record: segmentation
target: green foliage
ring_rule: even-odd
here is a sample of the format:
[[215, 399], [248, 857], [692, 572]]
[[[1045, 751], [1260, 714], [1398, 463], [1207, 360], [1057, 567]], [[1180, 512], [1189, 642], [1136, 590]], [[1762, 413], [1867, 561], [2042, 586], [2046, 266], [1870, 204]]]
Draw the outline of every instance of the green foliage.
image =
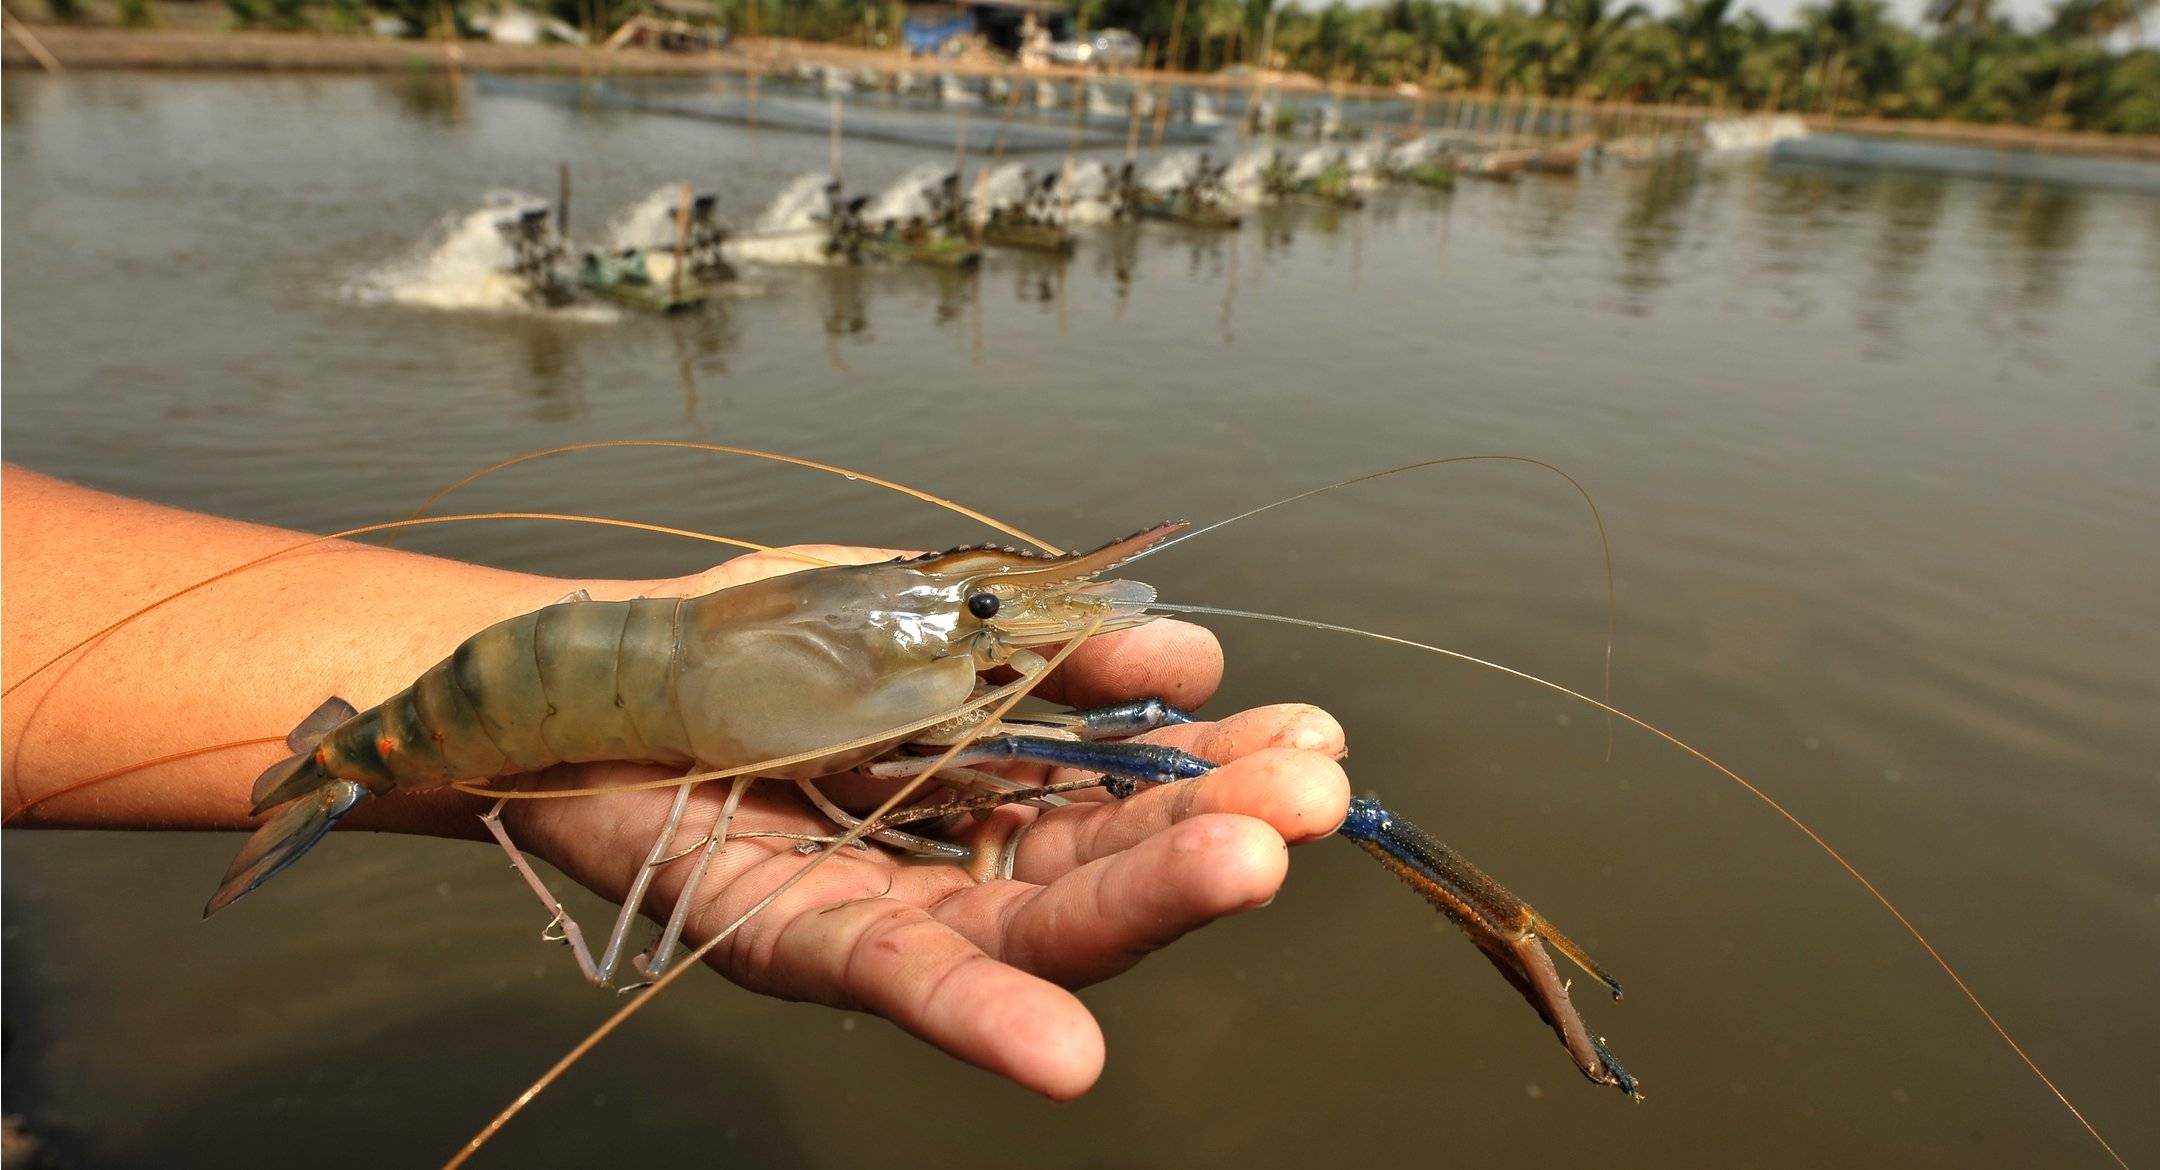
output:
[[128, 28], [154, 28], [157, 22], [149, 0], [116, 0], [116, 14], [121, 25]]
[[[1817, 0], [1789, 27], [1773, 26], [1735, 0], [1683, 0], [1662, 20], [1633, 0], [1488, 0], [1304, 0], [1187, 0], [1175, 67], [1205, 71], [1259, 60], [1261, 42], [1272, 33], [1273, 56], [1287, 67], [1327, 79], [1568, 97], [1663, 102], [1860, 116], [1932, 118], [2151, 133], [2160, 117], [2160, 54], [2149, 48], [2109, 52], [2101, 44], [2123, 29], [2137, 30], [2156, 0], [2059, 0], [2045, 27], [2020, 30], [1999, 15], [2000, 0], [1932, 0], [1926, 32], [1896, 22], [1884, 0]], [[1087, 0], [1079, 6], [1090, 28], [1120, 27], [1160, 46], [1169, 42], [1178, 0]], [[806, 36], [824, 0], [806, 0], [796, 20]]]
[[226, 4], [236, 26], [243, 28], [270, 28], [284, 30], [296, 30], [309, 27], [303, 0], [226, 0]]
[[327, 23], [330, 31], [343, 34], [351, 34], [365, 31], [369, 22], [369, 12], [363, 0], [331, 0], [327, 6]]
[[57, 23], [77, 23], [84, 19], [85, 13], [79, 0], [46, 0], [46, 6], [51, 20]]

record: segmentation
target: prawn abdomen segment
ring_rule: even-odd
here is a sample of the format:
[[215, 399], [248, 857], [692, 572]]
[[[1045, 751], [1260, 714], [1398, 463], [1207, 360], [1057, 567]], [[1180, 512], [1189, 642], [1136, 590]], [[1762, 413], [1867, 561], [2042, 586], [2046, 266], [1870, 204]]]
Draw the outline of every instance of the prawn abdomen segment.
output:
[[474, 635], [407, 688], [334, 730], [321, 745], [321, 763], [329, 774], [359, 781], [378, 793], [435, 788], [455, 781], [531, 771], [557, 764], [618, 760], [681, 764], [691, 760], [681, 720], [673, 708], [676, 599], [563, 603], [505, 620]]

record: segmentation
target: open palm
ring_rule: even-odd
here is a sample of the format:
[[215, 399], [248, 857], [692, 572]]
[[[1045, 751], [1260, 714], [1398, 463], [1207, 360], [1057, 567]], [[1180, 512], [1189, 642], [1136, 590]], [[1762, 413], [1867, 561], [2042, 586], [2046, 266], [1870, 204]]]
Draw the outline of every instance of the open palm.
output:
[[[762, 993], [875, 1012], [950, 1053], [1054, 1098], [1075, 1097], [1091, 1086], [1103, 1068], [1103, 1039], [1093, 1018], [1069, 989], [1108, 978], [1199, 925], [1267, 903], [1285, 879], [1288, 845], [1327, 835], [1342, 821], [1348, 798], [1341, 729], [1311, 706], [1278, 706], [1245, 712], [1222, 721], [1167, 728], [1147, 736], [1225, 765], [1201, 779], [1153, 788], [1121, 802], [1097, 797], [1047, 811], [1008, 806], [978, 820], [967, 843], [994, 852], [1020, 825], [1033, 821], [1015, 849], [1013, 877], [979, 883], [957, 866], [909, 863], [876, 848], [843, 850], [714, 950], [708, 960], [735, 982]], [[505, 819], [514, 837], [596, 892], [622, 899], [666, 818], [673, 792], [649, 789], [580, 800], [513, 801]], [[1084, 645], [1037, 693], [1081, 706], [1153, 696], [1190, 708], [1207, 699], [1221, 679], [1221, 653], [1212, 635], [1189, 624], [1161, 621]], [[807, 861], [789, 838], [732, 836], [746, 831], [830, 835], [835, 829], [787, 785], [758, 784], [745, 799], [688, 912], [685, 942], [707, 939], [781, 884]], [[803, 566], [783, 554], [757, 554], [667, 585], [662, 593], [699, 593]], [[694, 794], [671, 851], [696, 844], [716, 821], [728, 786], [708, 783]], [[677, 902], [690, 862], [680, 860], [659, 870], [647, 898], [646, 912], [664, 917]], [[655, 769], [612, 765], [567, 770], [580, 781], [666, 775]], [[826, 560], [857, 562], [894, 555], [886, 551], [821, 546], [800, 549]], [[831, 787], [840, 802], [880, 795], [863, 781]]]

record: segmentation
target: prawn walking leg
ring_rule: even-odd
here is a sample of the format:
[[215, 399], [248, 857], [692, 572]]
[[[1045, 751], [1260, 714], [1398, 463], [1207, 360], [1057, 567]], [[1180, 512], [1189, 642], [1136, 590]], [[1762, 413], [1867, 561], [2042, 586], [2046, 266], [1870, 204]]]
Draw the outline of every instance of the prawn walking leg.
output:
[[[614, 922], [602, 954], [596, 962], [578, 924], [568, 910], [548, 888], [502, 825], [500, 814], [507, 800], [501, 798], [480, 818], [490, 834], [507, 853], [513, 865], [552, 915], [551, 927], [559, 929], [561, 940], [569, 946], [582, 977], [597, 986], [606, 986], [611, 979], [626, 938], [656, 870], [672, 858], [667, 854], [695, 782], [680, 785], [667, 817]], [[725, 836], [725, 818], [715, 831]], [[702, 861], [696, 873], [703, 873]]]
[[581, 973], [588, 981], [598, 985], [603, 984], [581, 931], [573, 917], [533, 869], [523, 853], [510, 838], [502, 824], [500, 815], [508, 800], [499, 798], [480, 818], [490, 834], [508, 855], [513, 866], [539, 898], [553, 916], [549, 926], [560, 930], [560, 939], [569, 945]]
[[698, 850], [696, 861], [687, 876], [661, 935], [648, 952], [633, 959], [633, 964], [648, 980], [660, 977], [670, 963], [700, 885], [715, 855], [726, 841], [733, 818], [755, 777], [741, 776], [733, 779], [719, 815]]
[[612, 978], [629, 930], [636, 920], [653, 877], [668, 858], [668, 853], [691, 794], [696, 785], [692, 780], [678, 786], [677, 793], [644, 863], [640, 868], [619, 910], [597, 968], [597, 982], [604, 985]]

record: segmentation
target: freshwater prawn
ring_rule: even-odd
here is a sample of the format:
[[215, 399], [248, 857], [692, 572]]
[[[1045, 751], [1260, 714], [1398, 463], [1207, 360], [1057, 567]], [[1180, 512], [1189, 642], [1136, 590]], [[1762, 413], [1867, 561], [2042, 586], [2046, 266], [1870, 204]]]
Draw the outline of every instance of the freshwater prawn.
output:
[[[1087, 638], [1171, 611], [1283, 620], [1221, 608], [1160, 603], [1147, 586], [1102, 575], [1179, 542], [1182, 525], [1163, 524], [1081, 555], [971, 546], [871, 566], [821, 566], [692, 599], [568, 600], [484, 629], [404, 691], [365, 713], [328, 702], [288, 737], [293, 753], [256, 782], [256, 812], [277, 810], [249, 840], [206, 910], [215, 912], [291, 863], [365, 796], [451, 785], [508, 800], [584, 794], [503, 792], [483, 780], [581, 760], [631, 759], [693, 768], [687, 775], [638, 787], [677, 787], [676, 804], [645, 868], [702, 852], [688, 885], [729, 837], [728, 820], [751, 776], [806, 784], [850, 770], [906, 783], [863, 817], [831, 810], [842, 831], [808, 840], [818, 855], [692, 953], [704, 955], [821, 863], [870, 838], [922, 856], [968, 861], [992, 876], [1011, 861], [902, 831], [901, 826], [1100, 784], [1116, 795], [1205, 775], [1215, 765], [1194, 754], [1125, 739], [1188, 719], [1160, 700], [1043, 716], [1013, 715], [1014, 704]], [[1408, 882], [1465, 931], [1551, 1026], [1587, 1078], [1635, 1094], [1636, 1082], [1577, 1016], [1543, 946], [1550, 943], [1618, 994], [1618, 985], [1504, 887], [1374, 800], [1355, 800], [1339, 831]], [[453, 1161], [454, 1166], [583, 1051], [685, 968], [669, 969], [679, 915], [638, 967], [656, 982], [551, 1071]], [[700, 845], [663, 857], [692, 783], [733, 780], [721, 817]], [[641, 896], [637, 887], [600, 958], [594, 959], [557, 903], [550, 908], [588, 979], [607, 980]], [[1057, 788], [1004, 781], [979, 766], [1014, 761], [1081, 769], [1092, 777]], [[1670, 735], [1603, 702], [1497, 664], [1468, 659], [1570, 695], [1677, 745], [1744, 786], [1747, 781]], [[963, 791], [956, 799], [902, 812], [904, 804], [934, 778]], [[1299, 622], [1463, 658], [1440, 647], [1319, 623]], [[992, 686], [980, 673], [1000, 666], [1017, 670], [1020, 680]], [[491, 814], [490, 829], [515, 860], [519, 854]], [[1061, 643], [1047, 660], [1032, 648]], [[518, 862], [545, 901], [545, 886]]]

